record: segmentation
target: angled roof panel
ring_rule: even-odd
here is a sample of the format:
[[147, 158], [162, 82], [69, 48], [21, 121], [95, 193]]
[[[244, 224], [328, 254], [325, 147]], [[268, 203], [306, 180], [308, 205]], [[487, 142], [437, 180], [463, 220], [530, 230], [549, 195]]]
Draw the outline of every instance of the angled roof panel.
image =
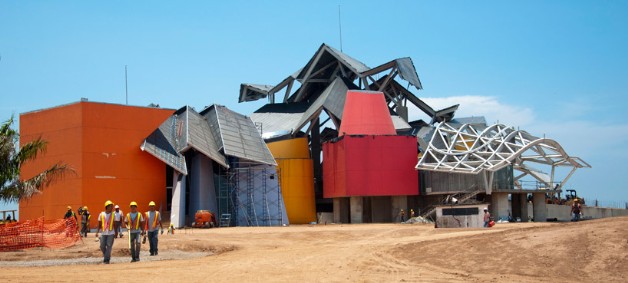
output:
[[176, 149], [175, 142], [177, 130], [177, 116], [172, 116], [163, 123], [146, 138], [140, 148], [152, 155], [181, 173], [187, 175], [187, 171], [186, 162], [184, 156]]
[[227, 168], [229, 167], [225, 156], [220, 153], [220, 146], [216, 141], [215, 133], [211, 128], [210, 123], [208, 123], [208, 119], [198, 113], [192, 109], [189, 109], [188, 114], [189, 135], [188, 140], [189, 146], [192, 147], [214, 161]]
[[271, 85], [252, 84], [246, 83], [242, 83], [240, 89], [240, 93], [239, 102], [254, 101], [263, 98], [267, 97], [268, 93], [274, 87]]
[[299, 122], [302, 118], [304, 113], [308, 108], [307, 102], [301, 102], [297, 103], [285, 103], [267, 104], [262, 107], [253, 113], [250, 118], [260, 129], [263, 135], [274, 132], [287, 132], [292, 133]]
[[422, 85], [419, 78], [414, 65], [410, 57], [406, 57], [404, 58], [400, 58], [395, 60], [399, 71], [399, 76], [404, 80], [415, 86], [418, 90], [422, 89]]
[[412, 128], [404, 119], [399, 116], [395, 115], [391, 115], [392, 121], [395, 129], [398, 130], [407, 130]]
[[272, 165], [277, 165], [267, 146], [261, 136], [251, 119], [238, 113], [234, 112], [223, 106], [215, 106], [223, 144], [223, 151], [225, 155], [233, 156], [252, 161]]
[[309, 122], [319, 116], [319, 115], [324, 108], [340, 119], [342, 116], [346, 96], [348, 89], [343, 80], [338, 77], [336, 77], [333, 81], [319, 96], [309, 107], [305, 112], [293, 130], [293, 133], [298, 131]]

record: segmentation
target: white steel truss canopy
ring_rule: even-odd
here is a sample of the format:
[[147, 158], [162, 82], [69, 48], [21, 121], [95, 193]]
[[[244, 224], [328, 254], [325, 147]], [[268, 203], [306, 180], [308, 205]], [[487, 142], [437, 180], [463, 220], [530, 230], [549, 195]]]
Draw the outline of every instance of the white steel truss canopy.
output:
[[[515, 169], [524, 173], [516, 178], [515, 182], [525, 175], [530, 175], [550, 187], [553, 185], [554, 168], [559, 167], [572, 167], [572, 171], [562, 182], [558, 188], [562, 187], [577, 168], [591, 168], [589, 164], [577, 157], [569, 156], [557, 141], [551, 139], [535, 137], [524, 131], [517, 130], [500, 124], [496, 124], [488, 127], [482, 125], [441, 123], [434, 130], [427, 148], [423, 150], [423, 154], [415, 168], [421, 170], [457, 173], [477, 174], [483, 172], [493, 172], [510, 165]], [[552, 167], [552, 176], [541, 178], [537, 171], [531, 169], [529, 163], [548, 165]]]

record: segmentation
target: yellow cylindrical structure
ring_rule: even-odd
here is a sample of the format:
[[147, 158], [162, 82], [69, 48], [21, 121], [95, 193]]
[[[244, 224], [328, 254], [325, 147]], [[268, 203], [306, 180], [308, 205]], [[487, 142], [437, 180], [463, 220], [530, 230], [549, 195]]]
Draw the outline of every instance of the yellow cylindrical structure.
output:
[[291, 224], [305, 224], [316, 221], [316, 214], [314, 188], [313, 175], [313, 163], [311, 159], [277, 159], [279, 169], [282, 194], [286, 208], [287, 215]]
[[268, 147], [276, 160], [278, 164], [278, 170], [280, 177], [280, 184], [288, 218], [291, 224], [305, 224], [316, 221], [316, 214], [314, 188], [313, 166], [313, 162], [310, 158], [308, 142], [307, 137], [299, 138], [268, 143]]
[[307, 137], [301, 137], [303, 138], [298, 138], [273, 142], [267, 144], [268, 147], [272, 154], [275, 159], [310, 159], [310, 155], [309, 150]]

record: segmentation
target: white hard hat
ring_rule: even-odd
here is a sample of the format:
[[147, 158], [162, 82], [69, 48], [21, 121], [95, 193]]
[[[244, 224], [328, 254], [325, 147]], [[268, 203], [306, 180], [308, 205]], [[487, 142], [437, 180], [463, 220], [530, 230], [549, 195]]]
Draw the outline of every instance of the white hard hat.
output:
[[115, 208], [118, 209], [119, 207], [119, 205], [115, 205], [114, 209]]
[[487, 211], [489, 209], [485, 207], [484, 210], [485, 211]]

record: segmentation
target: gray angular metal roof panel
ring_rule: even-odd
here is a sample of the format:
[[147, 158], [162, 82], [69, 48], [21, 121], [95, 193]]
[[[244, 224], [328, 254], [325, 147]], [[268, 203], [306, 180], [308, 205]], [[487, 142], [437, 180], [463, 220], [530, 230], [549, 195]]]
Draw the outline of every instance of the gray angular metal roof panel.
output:
[[195, 149], [214, 161], [227, 168], [229, 168], [226, 158], [224, 155], [220, 153], [220, 146], [216, 142], [215, 134], [212, 130], [210, 124], [206, 118], [198, 113], [193, 109], [189, 109], [188, 114], [189, 135], [188, 140], [189, 146]]
[[341, 78], [336, 77], [309, 107], [303, 115], [293, 130], [293, 133], [298, 131], [310, 121], [318, 117], [323, 108], [330, 112], [338, 118], [342, 118], [347, 90], [349, 89]]
[[326, 45], [325, 45], [330, 51], [333, 55], [346, 65], [352, 69], [358, 74], [368, 70], [371, 69], [363, 63], [358, 60], [353, 58], [342, 52], [330, 46]]
[[218, 125], [219, 124], [224, 154], [264, 164], [276, 165], [275, 160], [252, 120], [245, 116], [235, 112], [223, 106], [215, 105], [217, 116]]
[[418, 89], [422, 89], [422, 85], [419, 78], [414, 65], [410, 57], [406, 57], [404, 58], [400, 58], [395, 60], [397, 64], [398, 72], [399, 70], [399, 75], [403, 80], [407, 81]]
[[257, 125], [260, 125], [262, 134], [266, 133], [283, 131], [287, 131], [292, 133], [294, 129], [297, 125], [303, 116], [303, 113], [253, 113], [250, 117], [253, 122]]
[[453, 124], [457, 124], [461, 125], [466, 124], [471, 124], [475, 126], [480, 125], [487, 126], [487, 123], [485, 117], [481, 116], [476, 116], [478, 117], [465, 117], [455, 118], [453, 119], [449, 122], [447, 123]]
[[240, 89], [239, 102], [254, 101], [263, 98], [267, 97], [268, 93], [274, 87], [271, 85], [254, 84], [246, 83], [242, 83]]
[[185, 158], [177, 149], [175, 144], [177, 131], [178, 129], [182, 129], [181, 127], [177, 128], [177, 117], [173, 115], [170, 117], [148, 136], [140, 147], [144, 151], [149, 153], [181, 173], [187, 175], [187, 170]]
[[394, 126], [396, 130], [405, 130], [413, 128], [404, 120], [404, 119], [399, 116], [395, 115], [391, 115], [391, 116], [393, 123]]

